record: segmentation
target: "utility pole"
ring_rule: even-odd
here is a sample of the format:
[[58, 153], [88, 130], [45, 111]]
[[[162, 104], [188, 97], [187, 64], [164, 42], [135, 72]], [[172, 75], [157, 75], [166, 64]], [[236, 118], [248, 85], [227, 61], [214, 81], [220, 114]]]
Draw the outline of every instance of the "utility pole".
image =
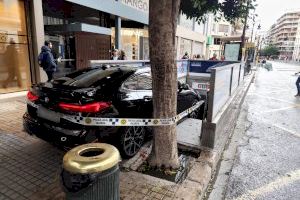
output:
[[254, 14], [252, 19], [253, 23], [253, 25], [251, 35], [251, 44], [253, 41], [253, 36], [255, 24], [255, 19], [256, 15]]

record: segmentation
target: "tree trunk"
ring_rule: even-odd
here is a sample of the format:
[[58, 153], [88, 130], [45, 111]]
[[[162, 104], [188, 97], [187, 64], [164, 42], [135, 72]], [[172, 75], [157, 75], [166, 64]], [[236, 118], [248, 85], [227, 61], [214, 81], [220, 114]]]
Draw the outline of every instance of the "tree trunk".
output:
[[[176, 116], [177, 104], [177, 91], [178, 87], [177, 82], [177, 73], [175, 44], [175, 40], [177, 24], [177, 19], [179, 11], [180, 0], [162, 0], [158, 1], [154, 0], [150, 0], [149, 15], [149, 33], [150, 51], [151, 71], [153, 79], [153, 118], [170, 118]], [[154, 127], [154, 138], [152, 152], [149, 161], [150, 165], [159, 167], [174, 168], [179, 168], [176, 129], [176, 125], [170, 126]]]

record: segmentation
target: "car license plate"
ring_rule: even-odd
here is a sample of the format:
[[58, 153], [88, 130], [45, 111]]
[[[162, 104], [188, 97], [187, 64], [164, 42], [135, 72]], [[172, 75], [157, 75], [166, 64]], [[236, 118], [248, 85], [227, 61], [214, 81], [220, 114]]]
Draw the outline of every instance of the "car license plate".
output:
[[60, 123], [60, 119], [61, 117], [60, 113], [55, 112], [40, 106], [37, 111], [37, 113], [38, 117], [51, 121], [56, 123]]

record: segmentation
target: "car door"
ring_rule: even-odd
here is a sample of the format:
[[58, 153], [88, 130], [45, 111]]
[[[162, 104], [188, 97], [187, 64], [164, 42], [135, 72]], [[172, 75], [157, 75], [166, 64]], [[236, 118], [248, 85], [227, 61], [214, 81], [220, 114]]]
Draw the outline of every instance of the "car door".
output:
[[127, 79], [125, 80], [121, 86], [119, 93], [119, 101], [120, 105], [118, 106], [119, 108], [120, 116], [129, 117], [141, 118], [142, 117], [151, 117], [152, 115], [152, 98], [151, 83], [152, 85], [151, 77], [149, 80], [149, 74], [145, 73], [143, 74], [136, 74], [131, 76]]
[[149, 73], [142, 73], [137, 76], [137, 92], [140, 97], [141, 101], [141, 108], [140, 112], [143, 113], [146, 118], [152, 118], [153, 116], [153, 104], [152, 97], [153, 99], [152, 92], [152, 81], [151, 74]]
[[[140, 97], [142, 105], [142, 113], [143, 113], [148, 116], [152, 117], [153, 112], [152, 93], [152, 78], [150, 73], [142, 73], [144, 74], [139, 74], [137, 77], [137, 90], [138, 94]], [[187, 98], [188, 98], [188, 92], [185, 90], [178, 90], [177, 101], [177, 113], [178, 113], [182, 112], [190, 107], [191, 103]]]

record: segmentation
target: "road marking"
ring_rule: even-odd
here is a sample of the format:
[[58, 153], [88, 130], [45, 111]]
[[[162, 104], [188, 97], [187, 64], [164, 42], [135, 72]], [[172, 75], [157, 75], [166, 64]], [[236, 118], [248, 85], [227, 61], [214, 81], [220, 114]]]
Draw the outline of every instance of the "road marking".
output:
[[267, 111], [260, 112], [260, 114], [263, 114], [273, 112], [281, 111], [290, 109], [295, 108], [300, 108], [300, 106], [288, 106], [290, 107], [286, 107], [275, 109], [271, 109]]
[[288, 133], [297, 137], [300, 138], [300, 133], [298, 133], [292, 130], [290, 130], [286, 128], [276, 124], [273, 124], [272, 122], [265, 120], [262, 119], [258, 117], [253, 116], [257, 119], [261, 121], [259, 122], [262, 122], [268, 124], [268, 125], [276, 127], [286, 132], [288, 132]]
[[290, 130], [286, 128], [279, 125], [274, 124], [270, 124], [272, 125], [287, 132], [295, 136], [300, 138], [300, 134], [292, 130]]
[[247, 191], [246, 193], [239, 197], [234, 200], [249, 200], [256, 199], [257, 197], [267, 193], [269, 193], [279, 189], [280, 188], [293, 183], [299, 180], [300, 180], [300, 169], [290, 172], [284, 176], [280, 177], [273, 181], [261, 187], [254, 190]]
[[275, 93], [280, 92], [285, 92], [288, 90], [284, 89], [280, 89], [282, 90], [275, 90], [267, 92], [265, 92], [262, 94], [257, 93], [257, 94], [262, 95], [272, 93], [273, 93], [277, 92]]
[[253, 94], [251, 95], [259, 96], [264, 98], [278, 101], [286, 103], [292, 104], [298, 107], [299, 106], [300, 108], [300, 104], [298, 104], [294, 102], [286, 101], [284, 100], [271, 97], [264, 96], [259, 94]]

